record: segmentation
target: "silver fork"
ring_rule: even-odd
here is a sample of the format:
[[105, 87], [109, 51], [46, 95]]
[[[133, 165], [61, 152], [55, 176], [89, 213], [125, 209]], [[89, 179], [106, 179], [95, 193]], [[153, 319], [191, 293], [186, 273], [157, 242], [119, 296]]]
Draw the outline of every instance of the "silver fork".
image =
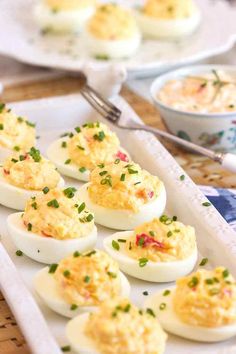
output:
[[154, 134], [168, 139], [175, 143], [193, 151], [209, 158], [221, 164], [224, 168], [229, 170], [236, 173], [236, 155], [229, 153], [224, 153], [216, 152], [180, 138], [169, 133], [149, 126], [140, 124], [131, 119], [127, 119], [124, 124], [119, 123], [120, 118], [122, 113], [121, 110], [112, 103], [103, 97], [89, 85], [86, 85], [82, 88], [81, 93], [82, 95], [94, 109], [106, 119], [118, 127], [122, 129], [131, 130], [140, 130], [153, 133]]

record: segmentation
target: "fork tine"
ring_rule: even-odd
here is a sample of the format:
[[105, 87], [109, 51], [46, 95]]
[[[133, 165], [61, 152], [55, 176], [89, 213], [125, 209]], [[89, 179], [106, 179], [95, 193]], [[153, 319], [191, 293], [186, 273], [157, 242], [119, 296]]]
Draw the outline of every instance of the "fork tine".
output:
[[109, 101], [105, 99], [96, 91], [92, 88], [86, 84], [81, 91], [81, 93], [86, 100], [103, 116], [108, 119], [113, 121], [114, 122], [118, 120], [120, 118], [121, 112], [118, 108]]

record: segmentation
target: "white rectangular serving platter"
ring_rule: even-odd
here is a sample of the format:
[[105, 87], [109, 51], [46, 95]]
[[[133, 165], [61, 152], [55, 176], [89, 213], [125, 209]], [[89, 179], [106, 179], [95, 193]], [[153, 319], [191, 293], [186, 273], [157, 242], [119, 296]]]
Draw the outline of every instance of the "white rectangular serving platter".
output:
[[[152, 173], [157, 175], [164, 181], [167, 191], [167, 213], [171, 215], [177, 215], [179, 220], [195, 227], [196, 231], [199, 253], [199, 259], [204, 256], [210, 259], [209, 266], [224, 265], [236, 276], [236, 235], [213, 206], [205, 207], [201, 205], [206, 199], [197, 187], [187, 175], [183, 182], [179, 178], [184, 172], [174, 159], [153, 135], [145, 132], [126, 132], [113, 127], [111, 128], [116, 131], [124, 146], [130, 153], [133, 160]], [[0, 233], [2, 237], [0, 245], [0, 287], [14, 313], [31, 349], [33, 354], [57, 354], [61, 353], [59, 348], [68, 344], [64, 334], [66, 324], [68, 320], [54, 313], [45, 306], [36, 295], [32, 287], [32, 279], [35, 273], [45, 266], [23, 256], [18, 258], [15, 254], [16, 249], [7, 233], [6, 226], [6, 216], [14, 211], [0, 206]], [[38, 146], [44, 154], [47, 146], [63, 132], [70, 131], [76, 126], [90, 120], [103, 120], [84, 100], [79, 94], [66, 96], [15, 103], [8, 105], [20, 115], [25, 115], [37, 124], [37, 133], [40, 137], [38, 141]], [[236, 353], [236, 338], [223, 343], [207, 344], [189, 341], [170, 335], [169, 336], [165, 354], [231, 354]], [[142, 293], [146, 290], [152, 294], [173, 284], [165, 284], [149, 283], [129, 277], [132, 286], [131, 299], [140, 307], [146, 298]], [[122, 98], [116, 97], [113, 102], [123, 111], [122, 119], [129, 117], [140, 120], [134, 112]], [[97, 247], [101, 247], [103, 237], [111, 234], [112, 230], [99, 227], [99, 239]], [[70, 178], [66, 179], [67, 185], [79, 186], [81, 184]]]

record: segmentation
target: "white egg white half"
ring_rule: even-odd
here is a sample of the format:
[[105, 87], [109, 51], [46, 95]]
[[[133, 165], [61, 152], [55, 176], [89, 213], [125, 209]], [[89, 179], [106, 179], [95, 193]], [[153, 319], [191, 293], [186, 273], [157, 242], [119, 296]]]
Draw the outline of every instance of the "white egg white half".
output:
[[64, 142], [68, 142], [69, 138], [62, 138], [55, 141], [48, 147], [47, 154], [48, 158], [52, 161], [57, 168], [60, 173], [66, 176], [74, 178], [78, 180], [85, 181], [87, 182], [89, 179], [90, 171], [88, 170], [81, 172], [79, 170], [80, 167], [75, 164], [72, 162], [68, 163], [70, 164], [65, 164], [66, 160], [70, 159], [68, 152], [68, 149], [61, 146], [63, 141]]
[[109, 40], [101, 39], [97, 38], [90, 33], [85, 28], [83, 36], [85, 44], [91, 56], [100, 57], [105, 59], [106, 57], [112, 59], [123, 59], [128, 58], [134, 55], [139, 47], [141, 42], [141, 36], [139, 32], [138, 32], [131, 37], [126, 39], [114, 40]]
[[75, 353], [84, 354], [102, 354], [96, 347], [94, 342], [85, 334], [85, 327], [87, 323], [88, 320], [89, 322], [89, 313], [84, 313], [77, 316], [68, 322], [66, 326], [66, 336], [71, 347]]
[[[34, 287], [36, 291], [49, 308], [58, 313], [66, 317], [72, 318], [81, 313], [94, 311], [96, 308], [96, 306], [91, 306], [87, 307], [81, 306], [75, 310], [71, 310], [71, 305], [66, 302], [58, 289], [58, 286], [56, 281], [52, 274], [49, 273], [49, 267], [46, 267], [39, 271], [36, 275], [34, 279]], [[130, 291], [130, 285], [127, 279], [123, 274], [124, 273], [119, 272], [119, 276], [121, 281], [121, 291], [120, 296], [125, 297], [129, 297]]]
[[[116, 240], [120, 239], [127, 240], [133, 233], [133, 231], [125, 231], [123, 232], [118, 232], [112, 235], [107, 237], [103, 240], [103, 244], [106, 252], [114, 259], [118, 262], [120, 269], [127, 274], [132, 276], [136, 278], [152, 282], [167, 282], [174, 281], [180, 277], [186, 275], [191, 272], [195, 265], [197, 260], [197, 248], [191, 256], [186, 259], [177, 261], [169, 262], [158, 262], [148, 261], [144, 267], [139, 267], [139, 261], [128, 256], [126, 252], [125, 247], [126, 243], [119, 242]], [[113, 240], [117, 241], [120, 247], [118, 251], [112, 247], [112, 242]]]
[[[212, 328], [200, 326], [195, 326], [184, 323], [176, 314], [173, 307], [172, 300], [175, 289], [174, 287], [167, 290], [170, 290], [170, 294], [166, 296], [163, 295], [164, 291], [158, 293], [152, 296], [148, 297], [144, 305], [145, 308], [150, 308], [154, 311], [160, 323], [164, 330], [175, 335], [188, 339], [201, 342], [217, 342], [221, 341], [226, 340], [236, 335], [236, 321], [234, 324], [228, 325]], [[165, 303], [165, 308], [161, 310], [159, 305]]]
[[[42, 191], [28, 190], [21, 188], [20, 188], [9, 183], [5, 177], [4, 176], [3, 168], [1, 166], [0, 168], [0, 204], [7, 207], [17, 210], [24, 210], [26, 202], [30, 199], [30, 198], [42, 193]], [[60, 180], [57, 186], [57, 187], [62, 188], [63, 188], [65, 184], [64, 180], [61, 177]]]
[[7, 219], [7, 225], [8, 231], [16, 247], [21, 250], [24, 254], [38, 262], [49, 264], [59, 262], [63, 258], [71, 254], [75, 251], [84, 252], [93, 249], [96, 243], [97, 237], [97, 229], [95, 225], [91, 233], [84, 237], [73, 239], [60, 240], [49, 237], [41, 236], [27, 230], [22, 221], [22, 212], [9, 215]]
[[34, 15], [35, 19], [39, 25], [43, 29], [49, 29], [53, 32], [64, 33], [76, 32], [80, 32], [83, 28], [88, 19], [93, 15], [95, 8], [92, 6], [85, 7], [77, 10], [64, 10], [54, 11], [41, 0], [34, 8]]
[[88, 194], [87, 189], [90, 183], [86, 183], [81, 187], [79, 188], [78, 193], [79, 198], [85, 202], [87, 207], [95, 214], [95, 221], [99, 224], [105, 226], [109, 228], [121, 230], [131, 230], [141, 224], [145, 222], [150, 221], [154, 218], [162, 215], [166, 205], [166, 192], [164, 186], [160, 194], [156, 199], [149, 203], [143, 205], [140, 209], [138, 213], [133, 213], [128, 210], [123, 210], [106, 208], [97, 204], [93, 203]]
[[158, 19], [146, 15], [140, 11], [135, 11], [136, 19], [139, 26], [145, 38], [149, 38], [172, 39], [176, 39], [187, 36], [194, 32], [199, 25], [201, 20], [201, 15], [199, 10], [195, 10], [197, 11], [191, 16], [187, 18], [179, 19], [168, 19], [170, 20], [162, 19]]

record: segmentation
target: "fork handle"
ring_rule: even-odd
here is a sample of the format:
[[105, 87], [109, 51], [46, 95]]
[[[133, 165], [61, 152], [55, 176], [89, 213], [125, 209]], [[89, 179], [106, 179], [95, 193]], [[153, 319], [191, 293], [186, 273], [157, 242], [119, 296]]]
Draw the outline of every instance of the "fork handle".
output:
[[218, 153], [211, 150], [198, 145], [183, 139], [164, 131], [145, 125], [137, 124], [139, 123], [135, 123], [128, 127], [123, 126], [123, 128], [125, 128], [135, 130], [142, 130], [148, 132], [150, 132], [156, 135], [161, 136], [170, 140], [184, 147], [209, 158], [220, 163], [224, 168], [229, 170], [233, 172], [236, 172], [236, 155], [228, 153], [224, 154], [225, 153]]

